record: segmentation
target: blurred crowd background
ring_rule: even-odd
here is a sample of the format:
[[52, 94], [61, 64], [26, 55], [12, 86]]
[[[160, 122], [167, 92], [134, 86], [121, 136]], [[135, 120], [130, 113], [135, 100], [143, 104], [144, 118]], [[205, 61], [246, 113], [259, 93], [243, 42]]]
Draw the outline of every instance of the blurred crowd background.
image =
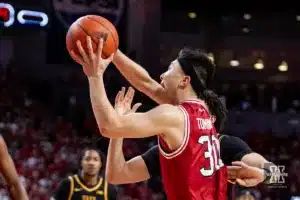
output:
[[[218, 67], [218, 72], [215, 86], [220, 97], [229, 110], [229, 119], [224, 133], [240, 137], [246, 141], [252, 149], [276, 164], [285, 166], [286, 177], [283, 184], [274, 188], [264, 185], [248, 189], [236, 187], [241, 200], [251, 195], [250, 199], [265, 200], [300, 200], [300, 94], [299, 67], [300, 63], [299, 50], [300, 12], [272, 12], [247, 11], [243, 12], [239, 9], [230, 9], [232, 13], [219, 11], [210, 12], [211, 4], [192, 1], [184, 5], [178, 1], [156, 0], [119, 0], [85, 1], [50, 0], [46, 1], [20, 0], [1, 0], [0, 7], [9, 4], [15, 9], [16, 16], [21, 9], [46, 13], [48, 19], [28, 16], [23, 21], [14, 16], [14, 23], [4, 25], [5, 19], [0, 13], [0, 131], [7, 143], [21, 179], [27, 190], [31, 200], [48, 200], [60, 181], [69, 174], [77, 172], [79, 153], [83, 147], [82, 142], [85, 138], [99, 137], [99, 147], [105, 154], [109, 140], [100, 136], [90, 107], [87, 82], [79, 66], [72, 61], [66, 51], [65, 44], [65, 34], [70, 24], [80, 16], [88, 14], [99, 14], [109, 18], [117, 26], [120, 36], [120, 49], [148, 70], [151, 75], [158, 80], [159, 76], [176, 56], [180, 48], [187, 46], [200, 48], [211, 54]], [[142, 183], [118, 186], [118, 200], [157, 200], [164, 199], [160, 177], [155, 177], [150, 180]], [[105, 74], [105, 81], [108, 94], [112, 103], [120, 87], [129, 85], [112, 65]], [[124, 149], [127, 158], [139, 155], [158, 142], [154, 138], [125, 140]], [[136, 93], [135, 101], [143, 102], [142, 111], [150, 110], [156, 104], [141, 93]], [[0, 200], [8, 199], [4, 182], [0, 190]]]

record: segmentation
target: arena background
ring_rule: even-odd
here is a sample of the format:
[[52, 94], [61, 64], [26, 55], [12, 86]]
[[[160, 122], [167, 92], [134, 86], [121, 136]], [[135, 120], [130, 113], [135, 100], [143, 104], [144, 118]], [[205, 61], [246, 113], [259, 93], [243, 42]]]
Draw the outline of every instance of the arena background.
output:
[[[77, 158], [82, 146], [82, 138], [99, 136], [89, 101], [87, 82], [79, 66], [70, 59], [65, 49], [65, 34], [69, 24], [81, 15], [90, 14], [104, 15], [115, 23], [119, 31], [121, 44], [120, 49], [147, 69], [153, 77], [158, 78], [169, 63], [183, 46], [197, 47], [211, 53], [218, 66], [216, 89], [229, 110], [229, 118], [225, 133], [241, 137], [246, 140], [252, 149], [265, 156], [268, 160], [285, 167], [284, 173], [289, 175], [283, 178], [283, 183], [273, 188], [263, 185], [253, 188], [237, 188], [237, 192], [242, 195], [250, 193], [257, 199], [271, 200], [300, 199], [300, 164], [299, 149], [300, 136], [299, 49], [300, 13], [293, 9], [269, 11], [256, 1], [246, 2], [247, 12], [240, 8], [234, 8], [237, 4], [215, 6], [213, 2], [190, 2], [159, 0], [106, 0], [100, 1], [50, 0], [46, 1], [20, 0], [2, 0], [0, 3], [9, 3], [18, 12], [25, 9], [45, 13], [48, 17], [48, 23], [42, 27], [38, 24], [20, 24], [17, 19], [10, 27], [5, 27], [1, 15], [0, 40], [0, 71], [1, 75], [0, 86], [0, 130], [7, 142], [21, 178], [32, 200], [48, 199], [61, 179], [76, 170]], [[118, 187], [118, 199], [131, 200], [164, 199], [159, 176], [146, 182]], [[105, 74], [105, 82], [112, 103], [118, 89], [129, 85], [112, 65]], [[130, 158], [143, 152], [156, 143], [155, 137], [150, 139], [126, 140], [124, 146], [126, 157]], [[150, 110], [156, 104], [138, 92], [134, 101], [143, 101], [142, 111]], [[99, 147], [103, 152], [107, 151], [107, 139], [100, 138]], [[0, 199], [8, 199], [4, 184], [0, 192]], [[103, 13], [103, 7], [110, 12]]]

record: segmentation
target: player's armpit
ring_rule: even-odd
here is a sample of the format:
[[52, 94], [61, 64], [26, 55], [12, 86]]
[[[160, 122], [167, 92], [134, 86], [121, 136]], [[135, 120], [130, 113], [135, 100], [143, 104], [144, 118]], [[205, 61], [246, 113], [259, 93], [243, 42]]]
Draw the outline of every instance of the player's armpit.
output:
[[12, 159], [8, 153], [6, 144], [5, 144], [4, 140], [1, 136], [0, 139], [0, 159], [1, 157], [0, 164], [0, 170], [5, 180], [5, 181], [8, 185], [9, 191], [13, 200], [28, 200], [28, 197], [26, 192], [20, 181], [16, 170]]
[[164, 89], [158, 82], [151, 78], [148, 72], [141, 66], [129, 58], [119, 50], [115, 53], [113, 60], [113, 62], [124, 77], [138, 90], [148, 96], [159, 104], [171, 103], [171, 101], [169, 100], [167, 95], [165, 95]]
[[133, 113], [117, 117], [114, 122], [106, 126], [101, 129], [102, 136], [103, 135], [110, 138], [141, 138], [148, 137], [156, 135], [164, 135], [168, 134], [173, 130], [179, 127], [183, 119], [182, 113], [178, 107], [167, 104], [163, 104], [158, 106], [155, 108], [145, 113]]

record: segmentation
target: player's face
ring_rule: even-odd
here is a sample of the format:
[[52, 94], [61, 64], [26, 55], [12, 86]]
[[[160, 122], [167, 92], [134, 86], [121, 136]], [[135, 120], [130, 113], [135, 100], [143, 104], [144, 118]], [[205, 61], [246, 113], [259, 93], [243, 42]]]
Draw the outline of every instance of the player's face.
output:
[[88, 175], [93, 176], [98, 174], [100, 170], [101, 166], [101, 160], [100, 156], [98, 152], [94, 150], [86, 150], [84, 156], [82, 160], [82, 164], [83, 172]]
[[188, 82], [189, 84], [189, 77], [185, 75], [183, 71], [180, 66], [179, 62], [176, 60], [174, 60], [169, 66], [167, 71], [165, 72], [160, 76], [161, 80], [161, 84], [164, 88], [168, 95], [173, 98], [176, 98], [176, 96], [178, 89], [184, 89], [187, 85]]

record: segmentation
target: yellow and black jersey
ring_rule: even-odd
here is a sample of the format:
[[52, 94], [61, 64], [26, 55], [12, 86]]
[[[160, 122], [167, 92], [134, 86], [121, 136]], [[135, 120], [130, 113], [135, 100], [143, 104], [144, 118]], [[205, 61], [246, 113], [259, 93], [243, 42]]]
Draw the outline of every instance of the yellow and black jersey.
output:
[[116, 190], [113, 185], [108, 184], [103, 177], [99, 177], [98, 183], [97, 184], [93, 186], [89, 186], [85, 185], [85, 184], [79, 175], [73, 175], [62, 181], [59, 185], [53, 196], [52, 200], [115, 200], [116, 198]]

